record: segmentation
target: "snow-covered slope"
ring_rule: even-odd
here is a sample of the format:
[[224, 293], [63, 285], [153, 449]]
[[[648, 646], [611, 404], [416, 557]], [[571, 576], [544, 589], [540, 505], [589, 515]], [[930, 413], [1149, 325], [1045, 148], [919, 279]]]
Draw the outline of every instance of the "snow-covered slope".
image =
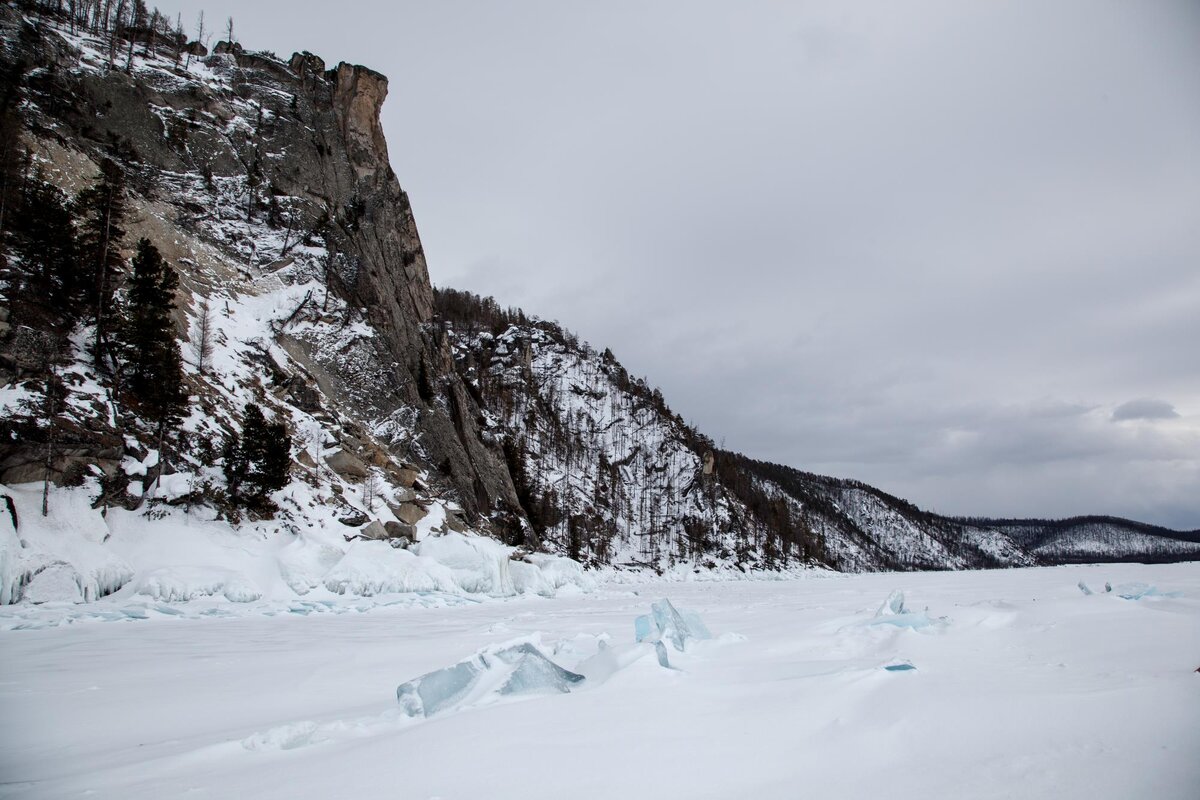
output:
[[705, 468], [704, 455], [711, 445], [668, 409], [660, 393], [628, 375], [611, 353], [595, 351], [551, 323], [503, 323], [496, 334], [444, 319], [456, 367], [487, 411], [484, 432], [502, 442], [522, 500], [544, 544], [588, 562], [669, 567], [677, 563], [733, 560], [761, 566], [785, 566], [811, 557], [802, 540], [788, 539], [768, 555], [764, 542], [773, 532]]

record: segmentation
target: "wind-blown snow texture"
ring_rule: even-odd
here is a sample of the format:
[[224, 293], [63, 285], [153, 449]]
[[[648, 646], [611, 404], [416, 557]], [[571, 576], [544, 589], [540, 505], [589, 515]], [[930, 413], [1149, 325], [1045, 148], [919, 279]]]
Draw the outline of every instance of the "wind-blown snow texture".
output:
[[[361, 612], [264, 615], [224, 601], [239, 616], [192, 615], [204, 602], [185, 604], [186, 618], [148, 611], [148, 619], [98, 620], [42, 630], [0, 631], [5, 670], [0, 689], [0, 796], [36, 799], [84, 796], [128, 800], [176, 797], [332, 798], [692, 798], [1044, 798], [1048, 800], [1194, 800], [1200, 780], [1200, 564], [1125, 564], [993, 571], [835, 575], [779, 582], [605, 584], [592, 593], [558, 598], [495, 599], [452, 607], [382, 606]], [[501, 696], [483, 690], [429, 718], [407, 716], [396, 700], [396, 686], [471, 655], [523, 642], [532, 644], [557, 666], [586, 679], [532, 694]], [[651, 644], [635, 644], [633, 620], [664, 596], [701, 616], [716, 638], [669, 649], [671, 670], [660, 667]], [[923, 627], [868, 624], [895, 589], [903, 590], [906, 613], [940, 621]], [[1080, 582], [1157, 588], [1157, 593], [1082, 595]]]

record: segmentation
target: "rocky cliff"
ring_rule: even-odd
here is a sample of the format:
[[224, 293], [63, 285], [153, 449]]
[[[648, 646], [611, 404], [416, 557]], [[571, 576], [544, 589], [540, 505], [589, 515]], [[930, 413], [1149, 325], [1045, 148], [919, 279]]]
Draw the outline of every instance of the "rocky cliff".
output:
[[[1029, 565], [1087, 558], [1197, 557], [1195, 539], [1147, 529], [1122, 539], [1121, 522], [1105, 523], [1110, 549], [1074, 545], [1097, 530], [946, 520], [857, 483], [813, 476], [722, 452], [673, 412], [657, 389], [627, 373], [610, 351], [596, 351], [560, 328], [466, 293], [432, 288], [411, 205], [392, 171], [378, 113], [389, 92], [386, 77], [345, 62], [332, 68], [308, 52], [282, 59], [223, 41], [210, 56], [182, 58], [187, 43], [150, 36], [134, 41], [61, 12], [32, 14], [0, 6], [0, 77], [4, 82], [7, 174], [23, 186], [42, 181], [76, 198], [109, 163], [123, 174], [131, 212], [122, 246], [127, 257], [142, 236], [152, 241], [180, 274], [175, 320], [187, 359], [188, 413], [163, 442], [125, 398], [119, 375], [97, 366], [89, 348], [95, 320], [58, 334], [21, 315], [20, 259], [5, 245], [0, 327], [0, 482], [13, 486], [51, 479], [77, 505], [82, 492], [98, 513], [113, 509], [89, 540], [97, 546], [145, 521], [189, 513], [308, 555], [279, 567], [297, 593], [319, 584], [336, 591], [400, 585], [372, 577], [398, 548], [362, 550], [358, 543], [406, 545], [469, 529], [504, 542], [515, 560], [544, 549], [593, 565], [785, 568], [815, 564], [850, 570]], [[280, 511], [271, 519], [246, 519], [225, 505], [220, 443], [241, 431], [245, 403], [259, 403], [292, 434], [291, 484], [274, 495]], [[24, 575], [5, 590], [74, 557], [55, 551], [35, 555], [9, 542], [0, 569]], [[97, 555], [103, 578], [78, 580], [95, 594], [137, 578]], [[217, 329], [207, 358], [195, 347], [206, 317]], [[52, 377], [67, 388], [59, 407], [46, 403]]]

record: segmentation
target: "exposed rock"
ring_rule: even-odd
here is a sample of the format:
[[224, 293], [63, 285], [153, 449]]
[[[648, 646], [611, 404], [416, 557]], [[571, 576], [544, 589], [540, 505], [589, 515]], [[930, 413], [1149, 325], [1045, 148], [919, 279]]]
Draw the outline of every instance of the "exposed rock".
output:
[[360, 536], [367, 539], [380, 540], [389, 538], [389, 533], [384, 525], [377, 520], [373, 520], [360, 530]]
[[404, 503], [399, 506], [396, 516], [402, 521], [413, 526], [420, 520], [427, 516], [428, 512], [423, 508], [415, 503]]
[[365, 478], [369, 473], [366, 465], [356, 455], [344, 449], [342, 449], [325, 459], [327, 465], [331, 471], [344, 477]]
[[412, 525], [407, 523], [392, 521], [383, 524], [389, 538], [404, 538], [414, 542], [416, 538], [416, 528]]
[[7, 469], [0, 473], [0, 483], [8, 485], [16, 485], [43, 481], [46, 475], [45, 463], [28, 462]]
[[288, 396], [297, 407], [306, 412], [313, 413], [321, 410], [321, 393], [319, 389], [302, 378], [295, 378], [288, 387]]
[[334, 78], [334, 110], [340, 124], [342, 134], [349, 146], [349, 153], [352, 161], [362, 176], [388, 165], [387, 147], [379, 117], [381, 108], [388, 91], [387, 77], [365, 67], [342, 62], [337, 66]]
[[194, 41], [187, 43], [184, 49], [184, 53], [196, 57], [206, 57], [209, 53], [208, 48], [202, 43], [198, 41]]
[[365, 514], [356, 510], [338, 519], [340, 523], [349, 527], [360, 527], [366, 524], [371, 519]]
[[289, 68], [301, 78], [311, 75], [322, 76], [327, 70], [323, 59], [307, 51], [298, 53], [294, 53], [289, 60]]
[[405, 487], [397, 487], [393, 493], [393, 499], [395, 503], [401, 503], [412, 502], [417, 499], [416, 493], [413, 489]]
[[392, 472], [398, 484], [404, 488], [409, 488], [413, 486], [419, 477], [417, 470], [401, 468]]

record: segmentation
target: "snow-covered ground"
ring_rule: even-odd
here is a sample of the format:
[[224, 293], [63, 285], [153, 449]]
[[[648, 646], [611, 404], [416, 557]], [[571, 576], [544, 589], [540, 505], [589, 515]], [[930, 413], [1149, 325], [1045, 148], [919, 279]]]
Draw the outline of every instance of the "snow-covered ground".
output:
[[[352, 613], [201, 615], [193, 602], [178, 605], [184, 616], [152, 612], [147, 619], [92, 619], [50, 628], [2, 631], [0, 797], [68, 798], [536, 798], [1115, 798], [1196, 799], [1200, 782], [1200, 563], [1150, 566], [1130, 564], [982, 572], [824, 576], [769, 582], [603, 584], [593, 592], [444, 603], [357, 601]], [[467, 705], [424, 718], [403, 715], [394, 695], [398, 684], [513, 640], [532, 643], [560, 666], [588, 676], [568, 692], [501, 697], [475, 691]], [[672, 670], [659, 666], [653, 645], [634, 643], [634, 618], [662, 596], [701, 615], [714, 637], [670, 654]]]

